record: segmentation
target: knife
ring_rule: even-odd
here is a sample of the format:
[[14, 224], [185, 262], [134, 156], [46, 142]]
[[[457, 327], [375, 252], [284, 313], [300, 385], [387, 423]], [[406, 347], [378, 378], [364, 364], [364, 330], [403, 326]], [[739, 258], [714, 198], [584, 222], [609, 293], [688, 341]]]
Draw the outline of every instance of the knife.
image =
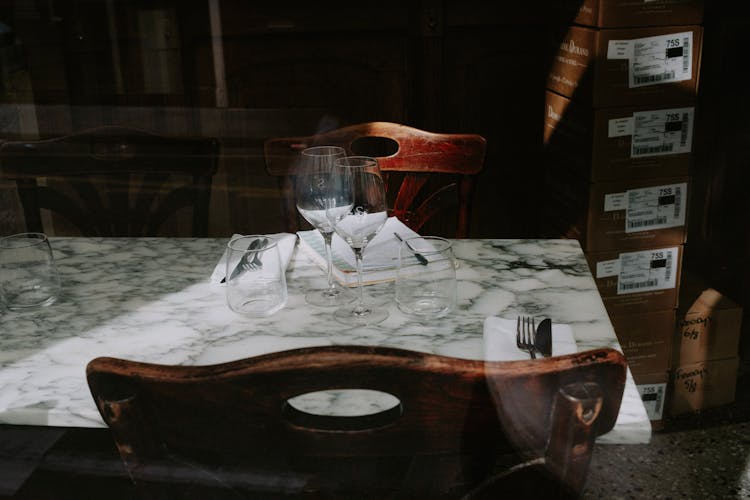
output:
[[545, 357], [550, 357], [552, 354], [552, 343], [551, 320], [546, 318], [540, 322], [535, 333], [534, 344], [535, 349]]

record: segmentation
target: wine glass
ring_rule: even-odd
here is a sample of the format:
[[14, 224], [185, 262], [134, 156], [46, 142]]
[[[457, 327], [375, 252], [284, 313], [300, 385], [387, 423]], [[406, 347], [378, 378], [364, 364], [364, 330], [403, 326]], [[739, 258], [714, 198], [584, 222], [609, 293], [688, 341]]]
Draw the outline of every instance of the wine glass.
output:
[[334, 171], [334, 160], [345, 157], [345, 149], [335, 146], [314, 146], [302, 151], [301, 158], [296, 177], [296, 205], [299, 212], [309, 223], [318, 230], [323, 237], [327, 262], [327, 285], [325, 289], [312, 290], [305, 295], [306, 302], [319, 306], [339, 306], [353, 301], [355, 297], [334, 281], [332, 269], [332, 252], [331, 245], [333, 233], [333, 226], [326, 214], [326, 210], [333, 202], [330, 196], [331, 190], [330, 185]]
[[362, 272], [363, 251], [367, 245], [375, 236], [387, 220], [387, 214], [384, 182], [376, 159], [364, 156], [341, 157], [335, 161], [336, 182], [332, 183], [331, 199], [336, 201], [326, 211], [336, 233], [351, 247], [355, 254], [358, 283], [358, 301], [352, 306], [343, 306], [335, 311], [334, 316], [339, 322], [351, 325], [378, 324], [389, 316], [386, 310], [365, 305], [363, 293]]

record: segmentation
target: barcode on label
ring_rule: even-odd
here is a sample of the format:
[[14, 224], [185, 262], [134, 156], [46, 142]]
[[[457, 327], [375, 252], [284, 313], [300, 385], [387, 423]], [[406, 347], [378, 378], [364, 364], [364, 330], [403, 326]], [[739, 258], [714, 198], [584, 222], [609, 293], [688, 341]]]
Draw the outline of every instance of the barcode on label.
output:
[[658, 279], [650, 279], [645, 281], [630, 283], [624, 283], [620, 284], [620, 290], [632, 290], [656, 286], [660, 283]]
[[681, 146], [686, 146], [687, 142], [688, 135], [689, 117], [688, 113], [683, 113], [682, 118], [681, 136], [680, 143]]
[[659, 415], [661, 415], [662, 411], [662, 406], [664, 398], [664, 386], [660, 385], [657, 390], [657, 395], [655, 409], [655, 413]]
[[658, 74], [641, 76], [635, 76], [634, 80], [636, 84], [655, 83], [671, 80], [675, 79], [676, 75], [674, 71], [667, 72]]
[[651, 154], [654, 153], [671, 152], [674, 148], [674, 144], [670, 143], [653, 146], [635, 146], [633, 149], [633, 153], [637, 155]]
[[690, 55], [689, 44], [689, 40], [686, 36], [683, 40], [683, 72], [687, 72], [689, 67], [690, 60], [689, 53]]
[[649, 420], [661, 420], [662, 416], [666, 387], [666, 383], [658, 383], [654, 384], [641, 384], [637, 385], [638, 390], [647, 413]]
[[655, 217], [657, 218], [646, 220], [636, 220], [628, 221], [628, 227], [631, 228], [649, 227], [649, 226], [665, 224], [668, 222], [667, 217]]
[[680, 215], [681, 207], [681, 190], [680, 186], [676, 186], [675, 190], [674, 203], [674, 211], [673, 215], [674, 219], [679, 219]]
[[666, 264], [665, 275], [665, 282], [669, 282], [671, 279], [672, 265], [673, 255], [671, 251], [667, 252]]

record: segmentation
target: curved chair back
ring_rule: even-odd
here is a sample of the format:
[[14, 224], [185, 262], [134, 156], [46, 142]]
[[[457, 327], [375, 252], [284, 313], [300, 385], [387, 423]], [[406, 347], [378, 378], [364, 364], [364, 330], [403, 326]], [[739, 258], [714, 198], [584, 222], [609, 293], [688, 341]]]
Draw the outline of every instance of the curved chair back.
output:
[[[166, 366], [102, 357], [89, 362], [87, 374], [92, 395], [134, 480], [184, 488], [225, 488], [262, 495], [273, 493], [315, 497], [370, 498], [481, 498], [487, 486], [504, 491], [533, 485], [546, 492], [578, 494], [583, 486], [595, 437], [612, 429], [618, 413], [625, 381], [625, 360], [619, 352], [607, 348], [534, 361], [490, 362], [467, 360], [386, 347], [330, 346], [289, 350], [211, 366]], [[392, 403], [364, 416], [320, 416], [313, 407], [327, 399], [319, 391], [362, 389], [390, 395]], [[375, 396], [348, 400], [351, 406], [375, 406]], [[312, 394], [313, 408], [302, 406], [294, 397]], [[347, 393], [339, 394], [341, 405], [347, 405]]]
[[206, 236], [208, 232], [208, 215], [212, 177], [217, 170], [219, 147], [217, 139], [208, 138], [184, 138], [166, 137], [127, 127], [105, 126], [47, 140], [6, 142], [0, 146], [0, 175], [16, 183], [28, 231], [45, 232], [40, 209], [47, 209], [64, 218], [84, 236], [155, 236], [168, 218], [184, 207], [192, 208], [191, 228], [187, 236]]
[[267, 171], [272, 175], [281, 176], [281, 187], [285, 202], [285, 214], [289, 231], [296, 231], [299, 226], [294, 197], [294, 185], [295, 165], [301, 151], [307, 147], [317, 145], [334, 145], [343, 147], [350, 154], [358, 154], [376, 157], [388, 184], [391, 214], [416, 231], [448, 206], [456, 210], [449, 227], [454, 228], [454, 233], [445, 235], [460, 238], [468, 237], [471, 203], [476, 175], [483, 169], [486, 149], [486, 140], [478, 134], [455, 134], [430, 132], [392, 122], [366, 122], [307, 137], [270, 138], [264, 144]]

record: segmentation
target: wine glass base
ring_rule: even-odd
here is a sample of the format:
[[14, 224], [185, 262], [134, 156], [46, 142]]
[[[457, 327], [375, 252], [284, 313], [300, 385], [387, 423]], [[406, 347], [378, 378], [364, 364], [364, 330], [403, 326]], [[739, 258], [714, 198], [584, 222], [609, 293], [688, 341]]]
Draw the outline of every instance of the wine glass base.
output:
[[344, 307], [339, 309], [334, 312], [334, 318], [339, 322], [346, 325], [372, 325], [382, 323], [388, 316], [388, 312], [383, 309], [367, 306], [361, 307], [356, 306], [352, 307]]
[[350, 291], [340, 286], [331, 288], [319, 289], [310, 291], [305, 295], [305, 299], [308, 304], [324, 307], [335, 307], [344, 305], [353, 302], [357, 296]]

